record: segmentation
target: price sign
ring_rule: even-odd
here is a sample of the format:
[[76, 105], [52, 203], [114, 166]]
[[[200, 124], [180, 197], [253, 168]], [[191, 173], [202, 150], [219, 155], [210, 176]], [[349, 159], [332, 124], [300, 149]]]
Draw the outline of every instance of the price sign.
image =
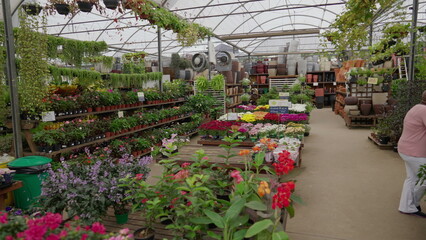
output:
[[124, 116], [124, 112], [122, 111], [118, 111], [118, 118], [123, 118]]
[[318, 86], [318, 82], [313, 82], [313, 86]]
[[279, 98], [282, 99], [289, 99], [290, 93], [288, 92], [279, 92]]
[[143, 92], [139, 92], [137, 93], [138, 99], [140, 102], [144, 102], [145, 100], [144, 93]]
[[55, 116], [55, 112], [54, 111], [50, 111], [48, 112], [42, 112], [42, 121], [45, 122], [54, 121], [56, 120]]
[[284, 100], [281, 99], [277, 100], [269, 100], [270, 112], [271, 113], [275, 113], [284, 114], [289, 112], [288, 110], [291, 105], [291, 104], [288, 100]]
[[333, 85], [336, 86], [338, 84], [335, 82], [333, 82]]
[[378, 78], [368, 78], [368, 84], [378, 84]]

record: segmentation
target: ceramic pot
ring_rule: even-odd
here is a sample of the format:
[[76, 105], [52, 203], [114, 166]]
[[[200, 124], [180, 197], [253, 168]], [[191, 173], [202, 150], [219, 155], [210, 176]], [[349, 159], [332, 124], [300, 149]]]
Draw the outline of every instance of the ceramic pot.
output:
[[383, 104], [374, 104], [373, 107], [374, 112], [376, 115], [380, 115], [385, 113], [385, 108]]
[[372, 106], [371, 104], [361, 104], [360, 108], [361, 112], [362, 115], [367, 116], [370, 114]]

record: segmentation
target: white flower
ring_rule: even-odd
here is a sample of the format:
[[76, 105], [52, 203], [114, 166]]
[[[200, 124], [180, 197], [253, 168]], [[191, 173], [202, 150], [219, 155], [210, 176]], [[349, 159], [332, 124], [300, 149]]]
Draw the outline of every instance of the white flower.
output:
[[288, 111], [299, 112], [305, 112], [306, 110], [306, 104], [292, 104], [292, 107], [288, 109], [290, 110]]

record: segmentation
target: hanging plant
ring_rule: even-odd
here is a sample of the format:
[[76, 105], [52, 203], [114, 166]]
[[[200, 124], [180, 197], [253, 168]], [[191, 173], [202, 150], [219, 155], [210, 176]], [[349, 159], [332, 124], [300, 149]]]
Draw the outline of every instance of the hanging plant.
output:
[[40, 11], [41, 13], [42, 8], [38, 3], [34, 2], [26, 2], [22, 4], [22, 8], [24, 9], [27, 14], [32, 15], [39, 15]]
[[[19, 98], [21, 111], [33, 116], [39, 114], [47, 108], [43, 100], [48, 96], [48, 87], [46, 83], [48, 74], [49, 73], [47, 59], [47, 36], [45, 32], [46, 19], [43, 17], [40, 23], [37, 18], [26, 14], [21, 10], [19, 14], [20, 20], [20, 27], [17, 34], [17, 53], [20, 58], [19, 85]], [[34, 29], [42, 29], [45, 34], [40, 34], [34, 31]]]
[[77, 1], [77, 4], [79, 8], [82, 12], [91, 12], [94, 4], [99, 2], [96, 0], [79, 0], [81, 1]]
[[87, 57], [83, 59], [84, 62], [89, 63], [100, 63], [104, 64], [107, 68], [112, 68], [115, 59], [113, 58], [115, 57], [107, 56], [97, 56], [95, 57]]
[[103, 0], [104, 4], [105, 4], [106, 8], [113, 10], [115, 10], [119, 4], [119, 1], [117, 0]]

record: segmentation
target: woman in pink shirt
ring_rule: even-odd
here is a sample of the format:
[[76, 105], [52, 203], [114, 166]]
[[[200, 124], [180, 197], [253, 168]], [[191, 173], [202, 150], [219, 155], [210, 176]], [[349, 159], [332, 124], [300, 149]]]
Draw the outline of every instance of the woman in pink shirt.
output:
[[426, 191], [426, 182], [417, 184], [418, 180], [417, 173], [419, 172], [420, 166], [426, 164], [426, 91], [424, 91], [422, 95], [422, 102], [411, 108], [407, 113], [404, 119], [403, 130], [401, 137], [398, 143], [398, 153], [405, 162], [407, 176], [404, 183], [400, 200], [399, 211], [402, 213], [414, 215], [426, 218], [426, 214], [421, 211], [420, 202]]

